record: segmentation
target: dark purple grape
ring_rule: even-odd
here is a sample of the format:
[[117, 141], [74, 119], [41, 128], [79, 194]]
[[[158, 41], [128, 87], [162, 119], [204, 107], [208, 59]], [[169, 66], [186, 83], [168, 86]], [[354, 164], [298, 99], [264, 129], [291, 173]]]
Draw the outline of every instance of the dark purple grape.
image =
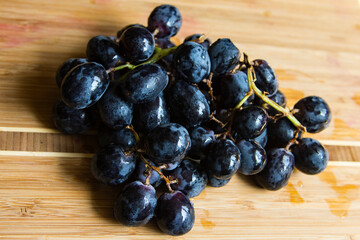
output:
[[105, 69], [100, 63], [90, 62], [79, 65], [66, 74], [63, 80], [61, 87], [61, 97], [64, 103], [70, 107], [78, 109], [83, 109], [89, 107], [97, 102], [105, 92], [108, 87], [110, 80], [107, 73]]
[[269, 122], [268, 127], [267, 126], [268, 132], [269, 142], [271, 146], [276, 147], [285, 147], [288, 145], [289, 141], [293, 139], [295, 135], [297, 128], [290, 121], [287, 117], [281, 117], [281, 118], [274, 121], [274, 120]]
[[122, 52], [118, 44], [117, 44], [108, 37], [104, 36], [97, 36], [90, 39], [87, 45], [86, 54], [89, 60], [89, 61], [96, 62], [102, 64], [106, 69], [117, 66], [118, 65], [124, 64], [126, 62]]
[[179, 162], [184, 158], [186, 154], [189, 150], [191, 146], [191, 140], [188, 131], [182, 126], [178, 124], [173, 123], [169, 123], [158, 126], [150, 131], [146, 138], [145, 142], [145, 146], [146, 152], [150, 159], [157, 165], [174, 163]]
[[116, 198], [114, 206], [114, 214], [116, 219], [123, 224], [127, 226], [138, 226], [145, 225], [154, 215], [157, 203], [156, 190], [150, 185], [145, 185], [139, 181], [135, 181], [126, 185], [120, 195]]
[[58, 69], [56, 73], [56, 82], [58, 87], [60, 88], [63, 80], [66, 74], [73, 68], [81, 64], [89, 62], [88, 61], [88, 60], [84, 58], [73, 58], [64, 62]]
[[[215, 80], [213, 85], [214, 87], [214, 91], [217, 96], [216, 96], [218, 104], [221, 108], [234, 108], [245, 96], [249, 91], [249, 85], [248, 81], [247, 76], [244, 72], [240, 71], [236, 71], [234, 74], [230, 72], [220, 76]], [[245, 104], [251, 101], [251, 96]]]
[[240, 57], [240, 53], [236, 46], [232, 43], [230, 39], [226, 38], [222, 38], [224, 39], [219, 39], [210, 46], [208, 50], [211, 62], [211, 72], [213, 72], [215, 76], [222, 75], [234, 69], [235, 67], [239, 62]]
[[105, 126], [103, 126], [99, 129], [98, 134], [98, 143], [100, 147], [103, 147], [111, 143], [121, 146], [125, 151], [134, 150], [137, 144], [135, 137], [133, 133], [130, 129], [125, 128], [119, 129], [118, 130], [109, 128]]
[[139, 63], [145, 61], [151, 57], [155, 49], [155, 41], [153, 35], [146, 28], [137, 26], [133, 26], [126, 29], [121, 35], [119, 45], [124, 50], [126, 59], [134, 63]]
[[201, 165], [205, 170], [208, 176], [212, 176], [219, 179], [227, 179], [231, 177], [235, 174], [238, 169], [240, 165], [240, 161], [241, 155], [240, 151], [236, 145], [232, 141], [228, 139], [218, 139], [212, 143], [209, 147], [209, 151], [205, 159], [200, 160], [202, 161]]
[[[214, 117], [218, 120], [224, 124], [230, 121], [231, 117], [231, 113], [232, 111], [228, 109], [217, 109], [219, 110], [214, 110]], [[203, 124], [205, 127], [206, 128], [213, 130], [215, 134], [218, 134], [223, 133], [226, 131], [226, 127], [223, 127], [223, 125], [216, 121], [212, 119], [211, 119]]]
[[174, 121], [178, 122], [187, 127], [191, 127], [199, 124], [208, 119], [210, 115], [210, 108], [204, 95], [194, 86], [184, 81], [177, 80], [167, 91], [167, 102], [169, 104], [171, 111], [171, 115]]
[[[279, 89], [274, 95], [269, 97], [269, 98], [280, 106], [284, 108], [285, 108], [287, 103], [286, 97]], [[274, 116], [280, 113], [272, 107], [266, 104], [265, 107], [267, 111], [270, 116]]]
[[295, 162], [294, 155], [290, 152], [282, 148], [273, 148], [267, 152], [267, 157], [268, 159], [264, 169], [259, 173], [254, 176], [259, 185], [268, 190], [278, 190], [281, 188], [286, 186], [291, 175], [294, 169]]
[[258, 88], [262, 91], [267, 93], [268, 97], [273, 95], [277, 92], [278, 88], [278, 82], [277, 77], [274, 71], [268, 64], [265, 60], [259, 59], [257, 59], [253, 61], [253, 65], [255, 72], [256, 77], [256, 81], [255, 83]]
[[112, 144], [110, 144], [98, 150], [98, 151], [92, 159], [91, 168], [93, 176], [99, 181], [105, 184], [110, 185], [117, 185], [127, 180], [134, 170], [136, 163], [136, 158], [134, 153], [130, 152], [125, 152], [122, 147]]
[[169, 171], [173, 170], [177, 168], [181, 162], [182, 161], [177, 161], [179, 162], [170, 163], [166, 164], [166, 166], [162, 169], [168, 171]]
[[88, 109], [74, 109], [69, 107], [61, 101], [54, 104], [52, 114], [52, 119], [54, 124], [56, 128], [62, 132], [69, 134], [80, 134], [85, 132], [91, 128], [95, 123], [95, 119], [90, 110]]
[[215, 139], [214, 133], [212, 130], [208, 130], [200, 126], [195, 126], [197, 127], [192, 128], [189, 130], [191, 141], [191, 148], [189, 154], [189, 156], [196, 159], [200, 159], [204, 157], [205, 157], [206, 154], [208, 149], [207, 148]]
[[[184, 39], [184, 42], [191, 41], [198, 39], [204, 35], [202, 34], [193, 34], [189, 36]], [[199, 43], [201, 45], [207, 50], [211, 44], [211, 42], [209, 38], [207, 36], [206, 38], [203, 42]]]
[[250, 106], [244, 108], [241, 110], [235, 112], [232, 126], [235, 131], [239, 134], [241, 138], [246, 139], [251, 139], [255, 138], [261, 134], [265, 129], [267, 125], [269, 118], [266, 111], [262, 108], [257, 106]]
[[117, 43], [117, 38], [114, 36], [108, 36], [108, 37], [112, 42]]
[[320, 142], [315, 139], [309, 138], [302, 138], [295, 144], [291, 146], [290, 150], [294, 154], [295, 158], [295, 165], [297, 169], [304, 173], [309, 174], [317, 174], [321, 172], [326, 168], [329, 158], [328, 152]]
[[176, 191], [172, 193], [165, 193], [160, 196], [157, 203], [156, 212], [156, 219], [158, 227], [164, 232], [170, 235], [176, 236], [185, 234], [191, 230], [194, 224], [195, 218], [195, 211], [193, 206], [188, 197], [186, 197], [181, 191]]
[[211, 63], [210, 60], [209, 55], [207, 51], [204, 47], [197, 43], [193, 42], [185, 42], [176, 48], [175, 52], [173, 54], [172, 65], [175, 72], [175, 76], [179, 79], [186, 81], [190, 83], [198, 83], [208, 76], [210, 72]]
[[220, 179], [214, 176], [210, 175], [208, 175], [208, 185], [212, 186], [213, 187], [222, 187], [229, 183], [229, 182], [231, 179], [231, 177], [226, 179]]
[[180, 28], [182, 24], [182, 20], [181, 15], [179, 11], [175, 6], [169, 5], [164, 4], [157, 7], [152, 11], [148, 19], [148, 29], [154, 33], [156, 29], [158, 31], [156, 35], [154, 35], [158, 38], [172, 37], [172, 36], [176, 35]]
[[294, 115], [306, 129], [309, 133], [317, 133], [321, 131], [326, 128], [329, 124], [331, 120], [331, 112], [329, 107], [327, 103], [321, 98], [317, 96], [309, 96], [299, 100], [294, 107]]
[[116, 83], [111, 83], [107, 91], [97, 103], [97, 108], [100, 116], [103, 122], [109, 127], [115, 129], [119, 129], [123, 128], [128, 125], [130, 125], [133, 117], [133, 104], [124, 100], [120, 95], [119, 87]]
[[259, 136], [254, 138], [253, 140], [258, 143], [264, 148], [265, 148], [266, 144], [267, 146], [268, 140], [267, 128], [265, 128], [265, 129]]
[[[169, 41], [171, 40], [167, 38], [156, 38], [155, 41], [156, 45], [162, 49], [167, 49], [176, 46], [173, 42]], [[159, 60], [157, 63], [162, 66], [166, 69], [170, 69], [173, 57], [173, 54], [169, 54]]]
[[[265, 108], [269, 116], [275, 116], [281, 114], [281, 113], [272, 107], [261, 100], [260, 98], [256, 97], [253, 104], [261, 106]], [[285, 96], [279, 89], [276, 93], [269, 97], [269, 98], [280, 106], [284, 108], [286, 107], [287, 101]]]
[[266, 157], [266, 152], [259, 144], [252, 140], [241, 140], [240, 142], [235, 145], [239, 148], [239, 149], [241, 153], [241, 161], [240, 166], [238, 170], [241, 174], [248, 175], [253, 175], [258, 173], [263, 170], [265, 166], [267, 158]]
[[134, 108], [134, 118], [133, 123], [136, 129], [145, 133], [162, 124], [169, 123], [170, 121], [170, 114], [162, 92], [154, 101], [153, 101], [136, 105]]
[[187, 197], [192, 198], [198, 196], [205, 188], [207, 184], [207, 176], [204, 170], [202, 170], [199, 164], [191, 160], [184, 159], [177, 168], [171, 171], [166, 174], [171, 176], [177, 180], [177, 183], [171, 185], [172, 189], [182, 191]]
[[156, 45], [162, 49], [166, 49], [176, 46], [169, 38], [156, 38], [155, 41]]
[[[139, 160], [138, 160], [135, 171], [134, 172], [135, 179], [136, 179], [144, 183], [145, 183], [146, 177], [147, 177], [146, 172], [147, 169], [143, 161]], [[159, 174], [155, 170], [151, 170], [151, 175], [148, 182], [156, 188], [157, 187], [161, 184], [161, 180], [162, 180]], [[153, 164], [150, 160], [150, 164], [154, 166], [154, 162]]]
[[129, 25], [128, 25], [124, 27], [120, 30], [117, 32], [117, 39], [120, 39], [121, 36], [124, 31], [131, 27], [141, 27], [145, 28], [146, 27], [140, 24], [131, 24]]
[[140, 66], [130, 72], [124, 80], [122, 88], [122, 92], [128, 101], [132, 102], [136, 104], [141, 103], [153, 101], [160, 93], [164, 90], [168, 83], [168, 76], [164, 69], [162, 69], [159, 65], [155, 64], [146, 64], [141, 66]]

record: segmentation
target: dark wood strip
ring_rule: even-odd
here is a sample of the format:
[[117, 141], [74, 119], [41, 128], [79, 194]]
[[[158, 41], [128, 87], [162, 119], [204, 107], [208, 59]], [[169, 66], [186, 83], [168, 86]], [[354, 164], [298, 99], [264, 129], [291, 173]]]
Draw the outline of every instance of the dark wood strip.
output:
[[[14, 151], [55, 152], [78, 153], [92, 153], [96, 151], [97, 143], [96, 135], [67, 135], [59, 133], [42, 133], [20, 132], [0, 132], [0, 151]], [[352, 146], [345, 146], [325, 145], [329, 152], [331, 161], [360, 161], [360, 147]]]

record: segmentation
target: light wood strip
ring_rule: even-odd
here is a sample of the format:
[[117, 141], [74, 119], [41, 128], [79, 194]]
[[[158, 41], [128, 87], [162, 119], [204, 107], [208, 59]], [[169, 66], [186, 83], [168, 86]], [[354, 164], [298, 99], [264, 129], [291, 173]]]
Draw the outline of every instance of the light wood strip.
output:
[[0, 236], [7, 239], [18, 239], [25, 235], [29, 239], [82, 239], [86, 238], [103, 239], [240, 239], [349, 239], [358, 239], [359, 234], [360, 204], [360, 185], [359, 166], [329, 166], [323, 173], [313, 176], [305, 175], [297, 171], [293, 175], [288, 186], [280, 191], [270, 192], [257, 187], [250, 179], [236, 175], [226, 187], [218, 188], [209, 187], [199, 196], [192, 199], [196, 213], [195, 225], [191, 232], [179, 238], [172, 238], [161, 233], [154, 222], [145, 227], [129, 228], [115, 222], [112, 215], [112, 202], [121, 189], [104, 186], [93, 179], [90, 174], [90, 160], [79, 158], [73, 158], [0, 156], [0, 212]]

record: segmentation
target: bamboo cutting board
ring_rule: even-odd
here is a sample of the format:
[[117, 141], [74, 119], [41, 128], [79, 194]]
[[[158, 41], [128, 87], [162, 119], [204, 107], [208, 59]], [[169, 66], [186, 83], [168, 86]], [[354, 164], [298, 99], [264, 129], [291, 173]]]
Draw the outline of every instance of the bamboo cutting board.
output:
[[[0, 2], [0, 239], [344, 239], [360, 239], [360, 1], [354, 0], [332, 1], [289, 0], [191, 1], [160, 1], [82, 0], [76, 1], [13, 0]], [[50, 119], [52, 105], [58, 98], [59, 93], [54, 77], [57, 67], [70, 57], [84, 57], [87, 40], [96, 35], [115, 35], [120, 28], [131, 23], [146, 24], [148, 15], [154, 7], [163, 3], [175, 4], [181, 11], [183, 18], [183, 26], [175, 41], [179, 42], [192, 33], [206, 33], [213, 41], [221, 37], [228, 37], [252, 59], [261, 58], [266, 59], [276, 71], [280, 81], [280, 88], [287, 95], [289, 107], [305, 95], [321, 95], [331, 106], [333, 119], [328, 129], [314, 137], [326, 144], [330, 154], [329, 168], [317, 176], [307, 176], [295, 170], [288, 187], [276, 192], [270, 192], [256, 187], [250, 179], [235, 175], [229, 184], [220, 189], [208, 187], [200, 196], [192, 199], [196, 213], [195, 225], [191, 232], [184, 236], [173, 237], [162, 234], [152, 221], [148, 226], [136, 228], [125, 227], [115, 222], [112, 216], [112, 202], [119, 190], [100, 185], [90, 175], [89, 162], [96, 148], [96, 137], [91, 133], [85, 136], [68, 136], [55, 131]]]

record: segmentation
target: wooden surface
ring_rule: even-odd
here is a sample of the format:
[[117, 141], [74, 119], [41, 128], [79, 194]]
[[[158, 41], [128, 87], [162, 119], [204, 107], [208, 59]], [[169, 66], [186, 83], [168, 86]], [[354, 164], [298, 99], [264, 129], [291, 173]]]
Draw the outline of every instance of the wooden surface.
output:
[[199, 197], [192, 199], [197, 214], [193, 230], [185, 236], [171, 238], [159, 232], [153, 222], [148, 226], [137, 228], [128, 228], [114, 222], [111, 211], [112, 202], [118, 191], [101, 185], [92, 178], [89, 169], [89, 161], [96, 148], [96, 137], [91, 133], [85, 136], [68, 136], [57, 132], [50, 121], [51, 109], [59, 94], [54, 77], [57, 67], [68, 58], [85, 56], [86, 43], [93, 35], [113, 35], [122, 27], [131, 23], [145, 24], [152, 8], [166, 1], [81, 0], [77, 1], [12, 0], [0, 2], [0, 239], [214, 239], [360, 239], [360, 14], [360, 1], [353, 0], [333, 1], [287, 0], [175, 1], [183, 16], [183, 26], [175, 41], [180, 41], [186, 36], [193, 33], [205, 33], [213, 40], [222, 37], [228, 37], [252, 59], [265, 58], [275, 70], [280, 80], [280, 88], [286, 94], [290, 106], [305, 95], [321, 95], [330, 105], [334, 117], [328, 129], [314, 136], [325, 144], [330, 154], [329, 167], [319, 176], [308, 176], [295, 171], [288, 187], [276, 192], [268, 192], [257, 187], [247, 178], [235, 176], [227, 186], [219, 189], [208, 187]]

